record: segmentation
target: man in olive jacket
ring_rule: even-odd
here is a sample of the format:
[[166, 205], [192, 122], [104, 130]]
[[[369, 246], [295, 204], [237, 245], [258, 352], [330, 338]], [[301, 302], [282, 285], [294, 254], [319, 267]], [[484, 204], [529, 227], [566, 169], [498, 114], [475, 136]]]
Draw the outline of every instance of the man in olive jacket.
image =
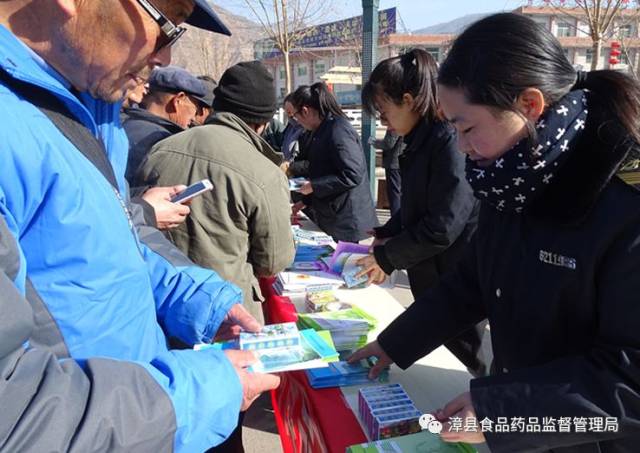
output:
[[241, 62], [228, 69], [223, 75], [215, 92], [214, 108], [215, 114], [207, 120], [206, 124], [175, 135], [156, 144], [141, 167], [138, 177], [149, 184], [163, 184], [173, 181], [190, 184], [206, 178], [213, 182], [214, 190], [195, 198], [191, 205], [191, 214], [184, 224], [170, 232], [171, 240], [196, 263], [214, 270], [243, 290], [245, 307], [258, 319], [262, 319], [261, 307], [258, 303], [256, 277], [275, 275], [292, 262], [295, 251], [290, 225], [290, 210], [288, 181], [279, 167], [283, 157], [274, 151], [260, 135], [276, 111], [276, 102], [272, 76], [260, 62]]

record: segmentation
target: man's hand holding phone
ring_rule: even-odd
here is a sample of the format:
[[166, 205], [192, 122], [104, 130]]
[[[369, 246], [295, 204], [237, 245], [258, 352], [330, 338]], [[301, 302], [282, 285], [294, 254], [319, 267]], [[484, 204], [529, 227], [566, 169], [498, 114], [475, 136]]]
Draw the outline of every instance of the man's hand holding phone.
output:
[[153, 206], [155, 212], [157, 228], [164, 230], [174, 228], [181, 224], [191, 212], [188, 206], [171, 202], [171, 198], [177, 194], [185, 190], [187, 186], [181, 185], [165, 187], [154, 187], [147, 190], [142, 197], [146, 202]]

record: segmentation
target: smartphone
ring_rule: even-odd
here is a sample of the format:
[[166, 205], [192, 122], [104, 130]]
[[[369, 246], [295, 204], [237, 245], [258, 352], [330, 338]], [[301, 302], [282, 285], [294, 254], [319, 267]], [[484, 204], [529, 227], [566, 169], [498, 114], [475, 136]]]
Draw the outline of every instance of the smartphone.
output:
[[213, 189], [213, 185], [210, 180], [205, 179], [191, 185], [182, 191], [176, 194], [172, 197], [170, 201], [176, 203], [184, 203], [205, 192], [209, 191]]

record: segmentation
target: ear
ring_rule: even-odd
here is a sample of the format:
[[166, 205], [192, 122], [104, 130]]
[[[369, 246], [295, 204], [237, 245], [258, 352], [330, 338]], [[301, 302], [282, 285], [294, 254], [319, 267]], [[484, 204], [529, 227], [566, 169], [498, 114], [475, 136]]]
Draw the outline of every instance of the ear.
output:
[[257, 134], [261, 136], [265, 130], [267, 125], [267, 123], [259, 125], [257, 124], [253, 124], [249, 126], [257, 133], [255, 134]]
[[176, 94], [175, 98], [180, 102], [184, 102], [186, 99], [188, 95], [184, 92], [180, 92]]
[[179, 106], [183, 101], [183, 99], [185, 95], [182, 91], [180, 93], [173, 95], [170, 99], [166, 106], [166, 110], [171, 113], [174, 113], [178, 111], [179, 107]]
[[544, 96], [540, 90], [536, 88], [527, 88], [521, 92], [516, 102], [517, 109], [530, 121], [536, 123], [544, 111], [545, 107], [545, 101]]
[[404, 93], [402, 99], [402, 103], [408, 105], [413, 109], [415, 98], [409, 93]]

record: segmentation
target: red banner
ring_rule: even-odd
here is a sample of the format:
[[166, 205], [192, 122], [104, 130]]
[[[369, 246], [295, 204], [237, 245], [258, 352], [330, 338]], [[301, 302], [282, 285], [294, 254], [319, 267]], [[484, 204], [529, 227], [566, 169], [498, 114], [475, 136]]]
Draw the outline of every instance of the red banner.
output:
[[[271, 395], [274, 412], [283, 448], [285, 453], [313, 452], [344, 452], [348, 446], [368, 441], [353, 413], [339, 388], [321, 389], [312, 389], [304, 371], [281, 373], [281, 384]], [[273, 279], [261, 279], [260, 283], [262, 294], [265, 299], [264, 309], [267, 322], [274, 323], [297, 321], [295, 305], [286, 297], [278, 296], [273, 289]]]

